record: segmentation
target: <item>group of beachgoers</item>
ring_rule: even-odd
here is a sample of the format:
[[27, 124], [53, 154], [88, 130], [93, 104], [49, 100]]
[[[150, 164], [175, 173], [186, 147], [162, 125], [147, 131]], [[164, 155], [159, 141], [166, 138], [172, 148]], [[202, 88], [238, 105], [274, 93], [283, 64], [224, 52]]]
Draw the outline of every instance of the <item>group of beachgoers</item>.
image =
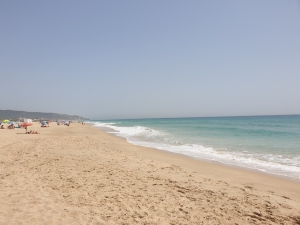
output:
[[[15, 124], [9, 124], [7, 127], [7, 129], [10, 129], [21, 128], [19, 124], [16, 126], [13, 125]], [[0, 129], [5, 129], [4, 125], [2, 123]]]
[[[27, 127], [32, 125], [32, 123], [25, 122], [21, 123], [22, 122], [17, 122], [6, 120], [2, 120], [4, 121], [0, 121], [0, 129], [8, 129], [22, 128], [26, 129], [25, 135], [26, 134], [39, 134], [39, 132], [32, 130], [28, 131], [27, 128]], [[41, 125], [41, 127], [49, 127], [49, 122], [51, 121], [40, 121]], [[7, 124], [7, 127], [5, 128], [4, 125]]]
[[30, 132], [26, 132], [26, 134], [41, 134], [36, 131], [28, 131]]
[[[8, 124], [7, 129], [24, 128], [26, 129], [26, 133], [24, 134], [40, 134], [36, 131], [29, 131], [28, 133], [27, 128], [29, 126], [33, 124], [28, 123], [26, 124], [25, 122], [20, 124], [21, 123], [12, 122], [8, 120], [3, 120], [5, 121], [0, 122], [0, 129], [6, 129], [3, 123], [7, 123]], [[50, 122], [53, 122], [48, 120], [46, 121], [40, 121], [41, 127], [44, 128], [49, 127]], [[70, 126], [70, 125], [72, 121], [57, 121], [57, 125], [63, 125]], [[81, 123], [82, 125], [86, 125], [85, 124], [84, 122], [78, 122]], [[15, 124], [17, 125], [14, 125]]]
[[[26, 129], [26, 133], [24, 134], [40, 134], [36, 131], [34, 131], [30, 130], [32, 131], [27, 131], [27, 126], [24, 126], [24, 129]], [[7, 130], [8, 129], [23, 128], [22, 127], [18, 125], [19, 126], [13, 126], [13, 124], [11, 124], [7, 126]], [[5, 129], [3, 123], [0, 128], [1, 129]]]
[[70, 126], [71, 121], [68, 121], [64, 120], [62, 121], [57, 121], [57, 125], [63, 125]]

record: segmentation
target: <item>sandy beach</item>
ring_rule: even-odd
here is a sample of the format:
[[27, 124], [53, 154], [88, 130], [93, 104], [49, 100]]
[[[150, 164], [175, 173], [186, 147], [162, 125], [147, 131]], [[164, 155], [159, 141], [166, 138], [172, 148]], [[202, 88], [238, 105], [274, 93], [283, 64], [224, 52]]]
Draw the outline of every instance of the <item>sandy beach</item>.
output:
[[218, 164], [200, 161], [179, 155], [144, 147], [129, 144], [125, 140], [106, 133], [98, 128], [74, 123], [69, 126], [52, 124], [47, 128], [41, 128], [37, 122], [27, 130], [35, 130], [41, 134], [26, 134], [24, 129], [0, 130], [0, 225], [13, 224], [138, 224], [242, 224], [300, 224], [300, 183], [250, 171], [227, 167]]

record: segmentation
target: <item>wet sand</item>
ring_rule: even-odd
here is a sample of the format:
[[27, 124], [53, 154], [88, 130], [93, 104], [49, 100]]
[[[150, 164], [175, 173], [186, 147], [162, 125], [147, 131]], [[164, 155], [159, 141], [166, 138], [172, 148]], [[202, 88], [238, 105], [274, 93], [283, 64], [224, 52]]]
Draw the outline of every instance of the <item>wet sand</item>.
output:
[[25, 129], [0, 130], [0, 224], [125, 224], [258, 224], [300, 224], [300, 183], [262, 174], [223, 166], [215, 163], [203, 162], [179, 155], [153, 149], [131, 145], [125, 140], [108, 134], [97, 128], [79, 124], [73, 124], [69, 127], [52, 123], [49, 128], [42, 128], [36, 123], [27, 130], [36, 130], [41, 134], [25, 134]]

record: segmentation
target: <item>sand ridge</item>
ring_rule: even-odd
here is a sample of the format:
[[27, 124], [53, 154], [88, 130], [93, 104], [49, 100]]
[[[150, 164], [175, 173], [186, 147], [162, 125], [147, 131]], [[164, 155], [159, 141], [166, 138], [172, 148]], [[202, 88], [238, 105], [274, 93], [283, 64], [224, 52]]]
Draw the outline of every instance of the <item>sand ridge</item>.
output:
[[[238, 171], [237, 175], [233, 172], [227, 172], [227, 178], [219, 172], [213, 172], [214, 165], [207, 166], [200, 162], [193, 162], [185, 158], [129, 144], [124, 140], [107, 134], [96, 128], [72, 123], [70, 127], [51, 124], [49, 128], [40, 128], [37, 123], [28, 129], [37, 130], [42, 134], [34, 135], [23, 134], [23, 130], [0, 130], [1, 139], [0, 148], [0, 224], [175, 224], [300, 224], [300, 208], [299, 193], [290, 192], [289, 185], [294, 191], [299, 185], [278, 179], [279, 184], [287, 190], [279, 190], [269, 187], [263, 190], [259, 184], [261, 176], [245, 172]], [[249, 179], [237, 176], [249, 175]], [[187, 163], [193, 167], [185, 166]], [[208, 173], [207, 168], [213, 173]]]

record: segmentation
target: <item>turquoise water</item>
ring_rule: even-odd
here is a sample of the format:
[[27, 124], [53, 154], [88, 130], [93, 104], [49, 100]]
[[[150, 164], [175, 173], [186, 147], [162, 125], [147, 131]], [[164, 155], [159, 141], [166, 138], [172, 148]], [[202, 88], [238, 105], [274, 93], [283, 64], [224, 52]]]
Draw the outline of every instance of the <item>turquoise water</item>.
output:
[[118, 136], [126, 138], [128, 142], [137, 145], [152, 147], [202, 159], [220, 162], [226, 164], [244, 167], [300, 180], [300, 115], [293, 116], [269, 116], [235, 117], [203, 118], [187, 118], [153, 119], [120, 120], [100, 121], [94, 121], [94, 125]]

